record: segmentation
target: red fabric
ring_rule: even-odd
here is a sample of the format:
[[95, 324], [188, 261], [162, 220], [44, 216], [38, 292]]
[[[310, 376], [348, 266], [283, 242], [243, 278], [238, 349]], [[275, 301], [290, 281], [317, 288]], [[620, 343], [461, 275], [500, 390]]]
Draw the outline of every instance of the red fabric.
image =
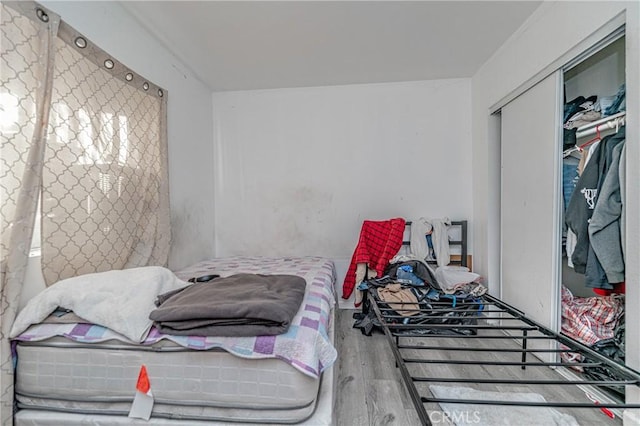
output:
[[405, 229], [405, 220], [401, 218], [395, 218], [384, 221], [373, 221], [365, 220], [362, 226], [358, 243], [353, 254], [343, 285], [343, 298], [348, 299], [351, 295], [355, 286], [356, 268], [358, 263], [367, 263], [369, 267], [376, 270], [378, 276], [382, 276], [386, 267], [391, 259], [396, 255], [401, 248]]
[[612, 294], [625, 294], [626, 290], [625, 282], [620, 282], [622, 283], [617, 283], [612, 286], [615, 287], [611, 290], [594, 288], [593, 291], [596, 294], [602, 296], [608, 296]]

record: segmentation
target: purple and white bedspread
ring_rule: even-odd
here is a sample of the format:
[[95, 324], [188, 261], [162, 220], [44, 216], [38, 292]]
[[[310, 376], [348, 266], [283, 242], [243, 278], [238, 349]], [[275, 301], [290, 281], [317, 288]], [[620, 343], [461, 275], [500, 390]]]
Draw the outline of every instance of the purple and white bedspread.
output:
[[[152, 345], [163, 339], [167, 339], [187, 348], [195, 350], [204, 350], [219, 348], [238, 356], [251, 359], [276, 358], [285, 361], [306, 375], [316, 378], [336, 361], [337, 353], [328, 336], [330, 313], [335, 304], [334, 284], [336, 279], [334, 266], [331, 260], [317, 257], [277, 258], [253, 257], [231, 257], [204, 261], [175, 272], [179, 278], [185, 280], [210, 274], [218, 274], [224, 277], [238, 273], [271, 274], [275, 273], [296, 275], [305, 278], [307, 285], [305, 295], [300, 308], [287, 332], [276, 336], [235, 337], [195, 336], [180, 336], [163, 334], [153, 327], [141, 345]], [[24, 341], [40, 341], [56, 336], [60, 336], [82, 343], [93, 343], [115, 340], [136, 344], [122, 335], [100, 325], [76, 323], [67, 324], [53, 323], [43, 323], [31, 326], [14, 340]]]

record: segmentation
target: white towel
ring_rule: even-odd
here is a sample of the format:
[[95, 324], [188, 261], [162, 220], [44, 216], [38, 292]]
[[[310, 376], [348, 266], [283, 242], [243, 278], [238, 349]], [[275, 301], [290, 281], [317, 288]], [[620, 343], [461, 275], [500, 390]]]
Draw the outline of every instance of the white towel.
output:
[[155, 308], [155, 298], [160, 294], [183, 287], [190, 284], [177, 278], [173, 272], [158, 265], [121, 270], [114, 270], [98, 273], [88, 274], [62, 280], [52, 285], [31, 299], [18, 315], [11, 330], [10, 337], [16, 337], [31, 325], [41, 322], [58, 307], [69, 309], [82, 318], [93, 323], [109, 328], [136, 342], [144, 341], [152, 325], [149, 315]]
[[446, 292], [450, 292], [454, 287], [460, 284], [465, 284], [474, 282], [478, 282], [481, 277], [480, 275], [469, 271], [468, 267], [448, 265], [446, 266], [438, 267], [435, 272], [436, 281], [440, 284], [441, 289]]

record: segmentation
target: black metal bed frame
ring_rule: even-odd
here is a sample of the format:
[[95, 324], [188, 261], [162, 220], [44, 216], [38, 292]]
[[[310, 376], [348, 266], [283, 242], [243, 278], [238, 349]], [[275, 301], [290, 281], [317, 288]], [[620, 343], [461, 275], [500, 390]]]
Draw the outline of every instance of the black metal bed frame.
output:
[[[477, 322], [463, 325], [439, 324], [404, 324], [406, 316], [399, 315], [397, 311], [378, 301], [374, 289], [370, 287], [365, 309], [373, 309], [390, 346], [404, 383], [422, 424], [427, 426], [432, 424], [424, 404], [432, 403], [460, 403], [471, 404], [579, 408], [611, 409], [640, 408], [640, 404], [600, 401], [578, 402], [552, 401], [542, 402], [451, 399], [435, 398], [429, 390], [429, 395], [421, 394], [415, 383], [482, 383], [510, 385], [541, 385], [564, 386], [570, 385], [601, 386], [640, 386], [640, 373], [622, 364], [616, 362], [573, 339], [555, 332], [527, 317], [523, 312], [491, 295], [485, 294], [471, 302], [458, 302], [458, 308], [462, 304], [483, 304], [482, 309], [477, 312]], [[615, 380], [599, 380], [588, 378], [575, 380], [561, 377], [557, 380], [511, 379], [468, 377], [461, 378], [416, 376], [410, 374], [408, 364], [430, 364], [494, 366], [520, 366], [522, 370], [531, 367], [604, 367]], [[429, 356], [432, 351], [448, 351], [453, 354], [461, 352], [495, 352], [516, 353], [517, 361], [441, 360]], [[413, 311], [417, 314], [428, 314], [430, 319], [446, 319], [451, 310], [451, 302], [434, 303], [427, 309], [401, 309], [405, 311]], [[478, 338], [487, 339], [511, 339], [522, 343], [513, 349], [501, 348], [491, 349], [474, 346], [473, 341]], [[563, 353], [580, 353], [584, 360], [580, 362], [554, 361], [547, 362], [531, 355], [535, 353], [547, 353], [549, 357]], [[548, 349], [530, 349], [528, 343], [536, 340], [556, 342], [555, 349], [550, 343]], [[454, 346], [438, 344], [438, 338], [454, 339], [462, 343]], [[466, 238], [462, 238], [464, 256], [461, 260], [466, 261]], [[454, 328], [459, 331], [464, 329], [469, 333], [445, 332]], [[416, 344], [415, 339], [420, 339]]]

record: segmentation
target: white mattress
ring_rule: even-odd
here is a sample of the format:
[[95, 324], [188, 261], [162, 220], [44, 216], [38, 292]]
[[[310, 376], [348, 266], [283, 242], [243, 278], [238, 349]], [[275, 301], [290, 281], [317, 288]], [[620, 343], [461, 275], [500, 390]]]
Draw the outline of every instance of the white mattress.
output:
[[320, 381], [305, 375], [278, 359], [248, 360], [220, 351], [198, 351], [188, 350], [168, 342], [159, 348], [142, 348], [121, 343], [82, 345], [63, 338], [53, 338], [42, 342], [20, 343], [17, 347], [19, 366], [16, 378], [16, 398], [20, 407], [47, 408], [72, 412], [89, 412], [97, 409], [106, 414], [127, 414], [130, 408], [141, 363], [147, 366], [155, 401], [154, 416], [193, 419], [226, 419], [232, 415], [234, 419], [253, 420], [258, 416], [280, 422], [298, 421], [307, 418], [313, 411]]
[[[248, 424], [273, 425], [292, 423], [303, 425], [323, 426], [336, 424], [333, 415], [335, 395], [336, 364], [323, 372], [321, 380], [316, 380], [301, 374], [287, 364], [277, 360], [263, 360], [276, 363], [278, 372], [285, 366], [285, 376], [287, 368], [295, 373], [288, 383], [283, 377], [277, 387], [285, 389], [301, 379], [306, 382], [303, 385], [307, 398], [292, 394], [285, 398], [290, 402], [274, 401], [274, 407], [279, 405], [281, 409], [254, 406], [249, 409], [250, 401], [243, 399], [244, 408], [221, 405], [207, 410], [208, 420], [199, 419], [193, 415], [181, 418], [177, 416], [183, 407], [175, 407], [179, 411], [171, 411], [171, 417], [152, 417], [149, 422], [126, 417], [131, 403], [135, 380], [129, 383], [125, 398], [127, 402], [117, 401], [106, 402], [119, 411], [125, 412], [108, 414], [98, 413], [87, 406], [73, 406], [96, 395], [95, 389], [89, 389], [89, 382], [72, 392], [78, 393], [83, 390], [82, 397], [67, 395], [55, 388], [56, 377], [62, 380], [62, 384], [74, 381], [75, 376], [69, 377], [74, 367], [79, 365], [67, 355], [66, 360], [51, 374], [45, 374], [55, 363], [53, 358], [41, 364], [50, 364], [42, 369], [42, 380], [37, 370], [32, 374], [26, 375], [22, 373], [17, 376], [16, 397], [21, 408], [15, 416], [14, 422], [16, 426], [36, 426], [113, 425], [139, 424], [177, 426], [227, 424], [233, 424], [240, 422]], [[59, 354], [63, 349], [30, 344], [20, 344], [18, 350], [24, 353], [24, 357], [45, 356], [55, 353]], [[112, 371], [118, 371], [122, 377], [126, 369], [120, 368], [122, 357], [138, 356], [142, 351], [132, 351], [132, 355], [121, 349], [113, 352], [119, 356], [113, 358], [103, 357], [103, 363]], [[303, 402], [310, 396], [312, 385], [310, 381], [319, 386], [311, 404], [297, 409], [285, 409], [286, 405], [295, 405], [294, 401]], [[158, 405], [157, 384], [162, 382], [155, 379], [149, 368], [152, 390], [156, 399], [153, 412], [159, 407], [165, 410], [172, 405]], [[237, 361], [255, 364], [257, 360], [246, 360], [219, 351], [215, 356], [229, 361], [231, 366]], [[52, 392], [44, 398], [40, 389], [35, 396], [25, 394], [33, 385], [39, 389], [46, 384]], [[104, 383], [122, 383], [129, 380], [120, 380], [114, 376], [104, 377], [103, 383], [97, 383], [97, 387], [105, 387]], [[227, 391], [214, 398], [230, 401], [231, 392]], [[334, 315], [329, 330], [330, 339], [334, 342]], [[149, 352], [153, 355], [179, 355], [169, 352]], [[224, 373], [231, 375], [243, 375], [249, 370]], [[269, 383], [259, 380], [257, 386], [263, 388], [268, 387]], [[95, 368], [95, 359], [86, 368]], [[255, 373], [248, 376], [255, 380]], [[264, 377], [272, 376], [269, 371]], [[62, 356], [69, 353], [67, 348]], [[98, 394], [98, 400], [104, 396]], [[255, 371], [256, 365], [250, 367]], [[47, 349], [58, 349], [51, 352]], [[268, 397], [261, 400], [269, 401]], [[78, 351], [79, 354], [87, 351]]]

